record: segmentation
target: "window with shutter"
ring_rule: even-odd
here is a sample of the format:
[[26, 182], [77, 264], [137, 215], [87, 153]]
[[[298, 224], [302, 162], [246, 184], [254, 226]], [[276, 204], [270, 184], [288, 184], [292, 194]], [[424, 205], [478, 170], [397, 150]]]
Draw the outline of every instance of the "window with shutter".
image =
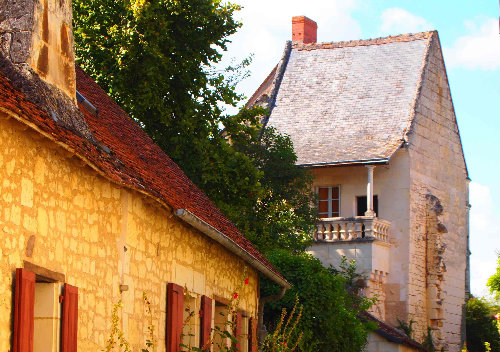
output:
[[209, 342], [210, 342], [212, 323], [212, 300], [208, 297], [203, 295], [201, 298], [201, 312], [200, 317], [201, 317], [200, 347], [208, 352], [210, 349]]
[[61, 352], [77, 352], [77, 337], [78, 315], [78, 288], [68, 284], [64, 284], [64, 289], [62, 306], [62, 320], [61, 343]]
[[[216, 299], [215, 301], [214, 322], [214, 326], [220, 330], [220, 331], [224, 331], [227, 327], [226, 321], [228, 321], [232, 318], [226, 314], [228, 314], [227, 307], [225, 303], [221, 302]], [[213, 344], [214, 342], [214, 351], [221, 349], [224, 347], [230, 347], [230, 341], [228, 338], [224, 338], [219, 334], [215, 334]]]
[[33, 352], [34, 321], [35, 282], [35, 274], [24, 269], [16, 268], [15, 285], [14, 320], [13, 343], [13, 352]]
[[170, 282], [167, 286], [167, 306], [166, 329], [166, 352], [180, 352], [181, 335], [183, 326], [184, 294], [182, 286]]
[[[61, 311], [60, 297], [62, 285], [55, 277], [64, 279], [64, 275], [42, 268], [30, 263], [25, 262], [33, 271], [25, 269], [16, 269], [14, 316], [14, 327], [13, 352], [41, 352], [59, 350], [59, 342], [61, 342], [61, 352], [77, 352], [78, 294], [78, 288], [65, 283], [64, 290], [62, 316]], [[58, 340], [61, 335], [61, 341]]]

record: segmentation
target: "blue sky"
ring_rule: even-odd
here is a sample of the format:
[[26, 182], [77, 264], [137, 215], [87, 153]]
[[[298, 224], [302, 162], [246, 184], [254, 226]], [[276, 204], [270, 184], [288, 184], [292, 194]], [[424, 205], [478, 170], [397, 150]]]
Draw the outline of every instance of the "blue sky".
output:
[[232, 42], [222, 64], [228, 64], [232, 57], [239, 61], [251, 54], [255, 55], [250, 68], [252, 75], [240, 84], [239, 90], [250, 96], [280, 59], [285, 43], [291, 36], [291, 16], [304, 14], [318, 22], [318, 41], [335, 41], [372, 38], [387, 35], [438, 29], [456, 113], [471, 181], [470, 187], [471, 219], [471, 280], [472, 292], [476, 295], [484, 295], [488, 292], [485, 287], [486, 280], [495, 270], [497, 253], [500, 249], [500, 43], [498, 16], [498, 2], [481, 0], [469, 1], [415, 1], [401, 0], [397, 1], [331, 0], [234, 0], [245, 8], [236, 15], [243, 23], [243, 28], [231, 38]]

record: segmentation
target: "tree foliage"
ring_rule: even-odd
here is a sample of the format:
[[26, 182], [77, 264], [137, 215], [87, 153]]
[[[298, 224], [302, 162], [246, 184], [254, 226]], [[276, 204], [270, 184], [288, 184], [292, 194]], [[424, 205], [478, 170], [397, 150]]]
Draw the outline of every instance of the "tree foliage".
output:
[[500, 311], [499, 306], [480, 298], [470, 298], [466, 305], [466, 332], [467, 350], [470, 352], [483, 352], [485, 349], [485, 342], [489, 342], [492, 351], [500, 351], [500, 336], [497, 323], [494, 315]]
[[293, 144], [288, 136], [281, 135], [273, 128], [264, 129], [258, 142], [238, 142], [234, 144], [235, 148], [249, 157], [257, 168], [262, 172], [261, 183], [261, 191], [252, 208], [244, 217], [234, 220], [258, 248], [265, 252], [278, 248], [284, 248], [294, 251], [304, 250], [311, 242], [311, 234], [317, 218], [315, 206], [315, 195], [312, 189], [312, 176], [308, 170], [294, 166], [297, 158], [293, 148]]
[[490, 288], [490, 292], [495, 295], [495, 297], [498, 301], [500, 298], [500, 257], [499, 255], [498, 259], [496, 271], [488, 280], [486, 285]]
[[[304, 252], [295, 254], [282, 250], [275, 250], [268, 255], [269, 259], [293, 286], [280, 301], [268, 303], [265, 308], [264, 317], [266, 326], [272, 328], [275, 321], [279, 319], [283, 307], [290, 311], [293, 307], [297, 296], [303, 306], [302, 316], [297, 328], [303, 335], [299, 347], [299, 351], [350, 351], [362, 351], [367, 341], [367, 334], [373, 327], [370, 323], [366, 323], [358, 318], [358, 313], [369, 308], [373, 302], [358, 295], [356, 287], [358, 281], [353, 263], [346, 264], [336, 271], [323, 267], [320, 261], [311, 255]], [[265, 296], [277, 293], [274, 285], [267, 281], [263, 281], [263, 290]]]

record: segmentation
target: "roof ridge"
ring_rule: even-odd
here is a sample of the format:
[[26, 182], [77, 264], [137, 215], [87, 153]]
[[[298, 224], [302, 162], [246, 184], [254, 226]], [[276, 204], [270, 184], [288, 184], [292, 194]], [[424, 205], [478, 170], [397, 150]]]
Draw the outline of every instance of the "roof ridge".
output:
[[398, 42], [408, 42], [418, 40], [425, 40], [430, 39], [436, 30], [428, 31], [416, 33], [410, 33], [367, 39], [334, 42], [312, 43], [306, 44], [299, 42], [293, 42], [292, 49], [303, 50], [332, 49], [351, 47], [378, 45], [388, 44]]

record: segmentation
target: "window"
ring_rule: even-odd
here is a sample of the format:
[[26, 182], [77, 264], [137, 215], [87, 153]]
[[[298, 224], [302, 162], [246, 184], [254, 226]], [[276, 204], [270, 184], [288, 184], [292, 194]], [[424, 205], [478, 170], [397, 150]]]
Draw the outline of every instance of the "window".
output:
[[[367, 197], [365, 196], [358, 196], [357, 198], [356, 196], [357, 204], [357, 216], [365, 216], [365, 212], [367, 211]], [[373, 209], [376, 214], [380, 217], [379, 215], [378, 202], [378, 196], [374, 194], [373, 201]]]
[[340, 186], [334, 186], [330, 187], [318, 187], [318, 213], [320, 218], [340, 217]]
[[[214, 326], [222, 331], [226, 328], [226, 322], [231, 318], [227, 316], [228, 312], [227, 307], [224, 303], [222, 303], [216, 300], [215, 303]], [[218, 334], [214, 334], [214, 350], [218, 350], [220, 345], [220, 347], [224, 346], [229, 347], [230, 345], [230, 339], [224, 339]]]
[[[189, 294], [184, 296], [183, 313], [183, 321], [182, 332], [183, 336], [182, 343], [187, 346], [192, 347], [199, 347], [200, 335], [200, 317], [198, 313], [200, 309], [198, 302], [199, 302], [197, 295], [190, 292]], [[188, 316], [192, 313], [191, 317]]]
[[24, 268], [16, 268], [15, 283], [13, 348], [15, 352], [29, 351], [59, 351], [59, 344], [64, 352], [77, 352], [78, 287], [58, 282], [53, 277], [65, 276], [28, 263], [37, 274]]
[[[211, 335], [212, 325], [212, 311], [213, 313], [212, 301], [209, 297], [189, 292], [189, 294], [184, 295], [184, 287], [173, 283], [167, 283], [167, 306], [166, 329], [166, 352], [180, 352], [181, 337], [182, 335], [182, 344], [187, 346], [200, 348], [207, 351], [211, 350], [209, 344]], [[188, 318], [191, 313], [192, 316]]]
[[61, 295], [62, 287], [60, 283], [35, 282], [34, 319], [33, 352], [57, 351], [57, 350], [61, 319], [61, 306], [59, 302], [59, 296]]

